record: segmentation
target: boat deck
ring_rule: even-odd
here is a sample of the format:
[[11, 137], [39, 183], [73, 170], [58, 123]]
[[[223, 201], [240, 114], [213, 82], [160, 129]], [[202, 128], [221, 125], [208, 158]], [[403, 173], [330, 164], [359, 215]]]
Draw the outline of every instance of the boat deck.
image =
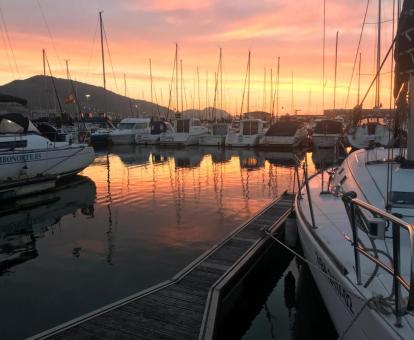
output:
[[262, 251], [272, 241], [262, 230], [267, 229], [274, 232], [282, 225], [293, 210], [293, 194], [285, 193], [239, 227], [224, 240], [209, 250], [184, 269], [170, 280], [144, 291], [97, 310], [42, 333], [34, 336], [33, 339], [45, 338], [58, 339], [168, 339], [210, 339], [214, 337], [215, 325], [219, 307], [221, 289], [229, 284], [233, 284], [234, 278], [251, 265], [251, 259]]

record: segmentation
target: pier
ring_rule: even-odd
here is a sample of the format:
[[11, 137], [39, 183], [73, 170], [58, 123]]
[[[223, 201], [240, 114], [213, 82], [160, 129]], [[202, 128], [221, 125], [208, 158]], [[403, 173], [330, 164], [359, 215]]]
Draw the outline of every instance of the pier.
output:
[[130, 339], [214, 339], [217, 331], [217, 325], [227, 316], [236, 300], [242, 298], [243, 291], [242, 282], [256, 262], [260, 260], [273, 242], [263, 231], [268, 230], [273, 233], [278, 231], [292, 212], [294, 195], [286, 192], [240, 226], [221, 242], [210, 249], [176, 275], [172, 279], [70, 321], [32, 337], [32, 339]]

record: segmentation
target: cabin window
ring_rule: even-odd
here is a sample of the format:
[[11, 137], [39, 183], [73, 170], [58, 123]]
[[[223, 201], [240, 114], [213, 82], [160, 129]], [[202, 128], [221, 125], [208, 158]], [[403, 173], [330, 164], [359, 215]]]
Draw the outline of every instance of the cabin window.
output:
[[248, 122], [243, 122], [243, 135], [253, 135], [258, 134], [259, 130], [258, 122], [252, 121], [251, 122], [247, 121]]
[[120, 123], [118, 127], [121, 130], [134, 129], [135, 123]]
[[177, 123], [177, 133], [188, 133], [190, 128], [190, 121], [188, 120], [178, 120]]
[[402, 205], [403, 206], [414, 206], [414, 192], [413, 192], [412, 192], [392, 191], [390, 197], [391, 195], [391, 202], [396, 206]]
[[147, 128], [147, 123], [136, 123], [134, 128], [137, 129], [143, 129]]
[[27, 147], [27, 140], [20, 140], [16, 141], [12, 141], [0, 142], [0, 149], [7, 149], [22, 148]]

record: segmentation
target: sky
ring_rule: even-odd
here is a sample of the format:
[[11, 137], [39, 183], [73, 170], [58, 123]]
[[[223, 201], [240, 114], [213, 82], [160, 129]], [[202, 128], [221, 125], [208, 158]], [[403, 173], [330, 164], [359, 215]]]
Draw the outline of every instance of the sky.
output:
[[[46, 50], [52, 74], [57, 77], [66, 77], [65, 60], [69, 60], [70, 73], [73, 79], [99, 86], [103, 85], [98, 18], [98, 12], [102, 11], [106, 37], [105, 50], [107, 89], [122, 94], [126, 93], [136, 99], [151, 100], [151, 88], [149, 59], [151, 59], [153, 80], [152, 100], [162, 105], [168, 105], [176, 42], [178, 46], [178, 59], [182, 61], [183, 94], [179, 88], [179, 109], [183, 100], [183, 108], [212, 106], [214, 102], [215, 84], [220, 47], [223, 53], [222, 92], [217, 90], [216, 105], [236, 115], [247, 110], [247, 89], [243, 100], [248, 54], [251, 50], [251, 72], [249, 110], [261, 110], [285, 113], [321, 113], [322, 108], [333, 108], [335, 51], [336, 32], [339, 32], [336, 97], [336, 108], [352, 108], [357, 102], [357, 64], [354, 79], [350, 81], [367, 0], [326, 0], [325, 97], [323, 102], [323, 0], [263, 0], [259, 1], [245, 0], [87, 0], [0, 0], [1, 17], [0, 60], [0, 84], [43, 73], [42, 48]], [[375, 72], [378, 0], [370, 0], [361, 46], [361, 94], [365, 92]], [[382, 25], [381, 50], [383, 57], [391, 44], [392, 34], [393, 0], [382, 0]], [[381, 76], [381, 100], [383, 107], [390, 107], [391, 62], [387, 62]], [[280, 57], [279, 105], [275, 106], [276, 72]], [[374, 96], [371, 92], [363, 107], [369, 108], [374, 106]], [[175, 108], [176, 104], [174, 99], [170, 105]], [[350, 95], [347, 101], [349, 83]], [[175, 89], [171, 96], [175, 98]]]

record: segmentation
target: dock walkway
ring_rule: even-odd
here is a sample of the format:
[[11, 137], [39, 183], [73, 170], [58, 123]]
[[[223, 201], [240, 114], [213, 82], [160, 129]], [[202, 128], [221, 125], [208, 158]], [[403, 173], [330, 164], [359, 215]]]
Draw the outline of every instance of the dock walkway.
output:
[[264, 228], [275, 231], [283, 224], [292, 211], [293, 194], [285, 193], [240, 226], [224, 240], [206, 252], [170, 280], [61, 325], [32, 337], [34, 339], [180, 339], [213, 339], [215, 330], [215, 324], [219, 309], [221, 290], [229, 284], [235, 276], [239, 275], [251, 261], [270, 241], [263, 231]]

